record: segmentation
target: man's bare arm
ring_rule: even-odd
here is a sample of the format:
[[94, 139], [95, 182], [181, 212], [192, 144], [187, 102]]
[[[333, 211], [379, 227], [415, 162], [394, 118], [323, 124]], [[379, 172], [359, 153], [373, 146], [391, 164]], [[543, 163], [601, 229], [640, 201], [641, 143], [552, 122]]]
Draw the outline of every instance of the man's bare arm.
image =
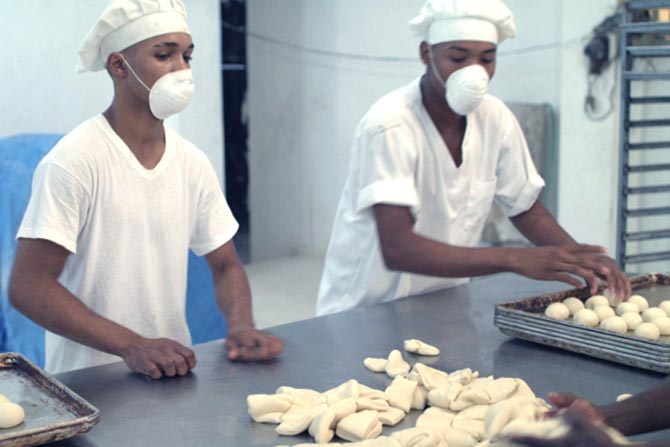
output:
[[530, 248], [464, 247], [446, 244], [420, 236], [413, 231], [414, 219], [408, 207], [380, 204], [373, 206], [382, 253], [388, 269], [434, 276], [451, 277], [469, 277], [501, 272], [513, 272], [536, 279], [562, 281], [580, 289], [583, 285], [574, 275], [581, 277], [589, 284], [594, 293], [599, 282], [596, 272], [600, 272], [603, 267], [601, 261], [604, 251], [602, 247], [576, 244], [565, 246], [553, 246]]
[[95, 313], [59, 283], [58, 279], [70, 254], [66, 249], [50, 241], [39, 239], [19, 239], [10, 282], [9, 294], [12, 306], [49, 331], [98, 350], [120, 356], [132, 370], [155, 377], [181, 375], [186, 374], [195, 364], [195, 356], [191, 350], [174, 341], [166, 339], [147, 339], [124, 327]]
[[283, 343], [277, 336], [256, 330], [253, 320], [250, 288], [246, 273], [238, 258], [233, 242], [230, 241], [222, 246], [205, 256], [212, 272], [215, 288], [216, 301], [228, 324], [228, 333], [226, 339], [226, 346], [230, 360], [241, 360], [246, 361], [265, 360], [278, 356], [283, 349]]

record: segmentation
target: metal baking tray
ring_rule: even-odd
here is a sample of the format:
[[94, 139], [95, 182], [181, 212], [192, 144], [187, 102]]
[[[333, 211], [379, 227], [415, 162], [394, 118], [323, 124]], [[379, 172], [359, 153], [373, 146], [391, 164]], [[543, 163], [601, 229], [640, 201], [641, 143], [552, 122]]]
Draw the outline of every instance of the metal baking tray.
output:
[[18, 426], [6, 429], [0, 429], [0, 447], [10, 446], [15, 447], [32, 446], [68, 438], [88, 431], [99, 419], [99, 410], [42, 370], [19, 353], [0, 353], [0, 394], [4, 394], [9, 400], [22, 406], [25, 411], [25, 421]]
[[[586, 289], [572, 289], [564, 291], [499, 304], [495, 306], [494, 323], [502, 333], [526, 340], [567, 350], [614, 362], [649, 370], [670, 374], [670, 336], [663, 336], [657, 341], [642, 339], [629, 332], [625, 334], [616, 333], [599, 328], [592, 328], [577, 324], [571, 320], [556, 320], [545, 316], [544, 311], [549, 304], [560, 301], [572, 296], [585, 300], [591, 295]], [[661, 301], [670, 299], [670, 276], [659, 273], [652, 273], [631, 278], [634, 293], [644, 296], [651, 306], [657, 306]], [[603, 293], [602, 287], [598, 293]]]

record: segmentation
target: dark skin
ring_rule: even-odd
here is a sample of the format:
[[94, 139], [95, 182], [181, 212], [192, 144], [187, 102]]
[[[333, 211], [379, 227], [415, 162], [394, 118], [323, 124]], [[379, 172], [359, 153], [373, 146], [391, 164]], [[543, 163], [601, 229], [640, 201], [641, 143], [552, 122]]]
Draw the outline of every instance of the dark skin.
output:
[[[604, 247], [576, 243], [540, 202], [536, 201], [528, 210], [510, 219], [517, 228], [536, 248], [473, 248], [450, 245], [423, 237], [413, 231], [415, 221], [409, 207], [385, 204], [378, 204], [373, 207], [382, 253], [388, 269], [433, 276], [452, 277], [470, 277], [502, 272], [512, 272], [535, 279], [564, 282], [579, 289], [585, 285], [579, 278], [586, 282], [592, 294], [596, 293], [601, 280], [607, 281], [608, 288], [623, 300], [631, 295], [631, 285], [625, 274], [618, 269], [614, 260], [607, 256]], [[457, 167], [462, 163], [462, 144], [467, 122], [466, 117], [456, 114], [449, 106], [445, 98], [445, 80], [455, 71], [473, 64], [480, 64], [492, 78], [496, 64], [496, 46], [490, 43], [471, 41], [455, 41], [435, 45], [431, 48], [425, 41], [420, 44], [420, 58], [427, 67], [420, 84], [424, 106], [444, 141]], [[434, 61], [439, 78], [431, 65]]]
[[[12, 305], [47, 330], [98, 350], [120, 356], [131, 370], [159, 379], [163, 377], [184, 376], [197, 365], [194, 351], [168, 338], [149, 339], [93, 312], [57, 281], [70, 254], [66, 249], [50, 241], [39, 239], [19, 239], [10, 282], [9, 294]], [[107, 59], [107, 69], [114, 83], [115, 94], [112, 104], [104, 113], [111, 126], [127, 145], [142, 165], [149, 169], [157, 165], [165, 151], [165, 133], [162, 121], [153, 116], [149, 107], [149, 93], [131, 74], [123, 60], [129, 63], [143, 82], [149, 86], [166, 73], [189, 68], [193, 45], [189, 34], [175, 33], [155, 37], [138, 43], [120, 53], [112, 53]], [[233, 242], [230, 241], [205, 256], [212, 273], [216, 301], [228, 324], [228, 333], [225, 343], [228, 359], [244, 361], [267, 360], [275, 357], [281, 353], [284, 343], [276, 336], [259, 331], [254, 327], [251, 308], [251, 295], [246, 274], [238, 258]]]
[[[599, 407], [584, 399], [569, 393], [551, 393], [548, 398], [558, 409], [552, 413], [563, 415], [571, 427], [571, 431], [562, 437], [550, 440], [540, 439], [532, 437], [515, 437], [512, 441], [534, 447], [611, 447], [618, 446], [603, 431], [599, 424], [605, 424], [616, 429], [624, 435], [629, 436], [670, 428], [670, 380], [666, 379], [654, 388], [619, 402]], [[668, 446], [670, 441], [660, 441], [646, 442], [635, 444], [645, 447]]]

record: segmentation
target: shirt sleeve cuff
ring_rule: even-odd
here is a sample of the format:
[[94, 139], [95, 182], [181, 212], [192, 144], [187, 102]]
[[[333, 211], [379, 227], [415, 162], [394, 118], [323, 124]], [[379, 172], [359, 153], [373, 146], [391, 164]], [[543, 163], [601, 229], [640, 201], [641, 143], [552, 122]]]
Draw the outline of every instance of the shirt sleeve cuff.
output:
[[379, 180], [363, 188], [358, 195], [356, 206], [356, 212], [360, 212], [376, 204], [384, 203], [384, 204], [404, 206], [410, 207], [412, 213], [415, 217], [420, 207], [417, 192], [412, 179], [393, 179], [391, 180]]
[[531, 177], [524, 186], [516, 200], [511, 207], [498, 203], [507, 217], [512, 217], [520, 214], [528, 210], [536, 201], [545, 184], [545, 183], [541, 177], [536, 175]]
[[192, 251], [198, 256], [203, 256], [208, 254], [212, 252], [225, 244], [231, 240], [237, 232], [239, 228], [239, 224], [236, 222], [232, 225], [231, 225], [223, 232], [217, 237], [208, 242], [208, 243], [191, 246]]

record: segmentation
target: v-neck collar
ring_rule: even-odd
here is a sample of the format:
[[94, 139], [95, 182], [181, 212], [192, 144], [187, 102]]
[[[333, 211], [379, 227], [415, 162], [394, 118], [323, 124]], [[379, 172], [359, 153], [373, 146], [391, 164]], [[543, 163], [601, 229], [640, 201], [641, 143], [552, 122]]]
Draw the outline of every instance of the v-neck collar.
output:
[[448, 168], [453, 171], [458, 172], [464, 171], [467, 165], [469, 158], [468, 154], [469, 152], [468, 147], [469, 135], [471, 126], [470, 121], [471, 115], [466, 116], [466, 123], [461, 150], [461, 164], [457, 166], [449, 149], [438, 129], [424, 105], [421, 97], [421, 93], [419, 88], [419, 104], [420, 112], [423, 116], [423, 120], [428, 123], [426, 130], [431, 147], [437, 152], [445, 155], [435, 154], [440, 159], [445, 159]]
[[105, 116], [101, 113], [98, 120], [100, 125], [111, 140], [114, 147], [117, 148], [134, 170], [143, 177], [148, 179], [152, 179], [157, 177], [165, 170], [171, 159], [174, 151], [172, 141], [169, 135], [169, 130], [165, 128], [165, 149], [163, 154], [157, 165], [150, 169], [143, 166], [128, 146], [113, 129]]

